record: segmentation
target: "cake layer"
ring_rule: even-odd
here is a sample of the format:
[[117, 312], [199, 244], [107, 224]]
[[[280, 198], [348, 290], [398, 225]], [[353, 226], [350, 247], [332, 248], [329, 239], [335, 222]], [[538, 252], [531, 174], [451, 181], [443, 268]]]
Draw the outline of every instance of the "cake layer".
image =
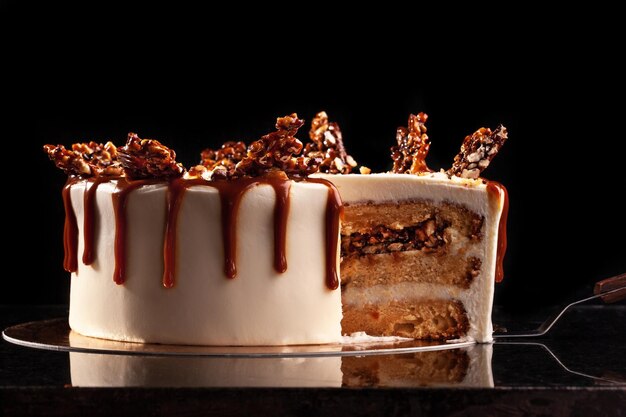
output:
[[414, 299], [396, 300], [367, 304], [344, 303], [343, 312], [342, 328], [344, 332], [363, 331], [371, 335], [396, 336], [424, 339], [450, 339], [459, 338], [467, 334], [469, 327], [468, 317], [462, 303], [457, 300], [450, 300], [419, 298]]
[[469, 256], [456, 253], [443, 252], [435, 254], [415, 250], [410, 251], [357, 256], [348, 256], [343, 258], [341, 265], [342, 282], [344, 286], [364, 287], [385, 284], [393, 284], [402, 282], [435, 283], [469, 289], [473, 281], [480, 273], [482, 261], [477, 256]]
[[[124, 341], [181, 344], [226, 345], [272, 345], [328, 343], [341, 341], [341, 291], [329, 289], [326, 282], [327, 235], [326, 231], [329, 188], [322, 184], [306, 182], [290, 182], [285, 230], [286, 271], [278, 273], [275, 261], [276, 207], [276, 190], [268, 184], [253, 184], [244, 190], [238, 208], [231, 213], [235, 216], [234, 246], [225, 244], [223, 201], [228, 202], [216, 187], [195, 184], [186, 190], [175, 217], [175, 239], [171, 242], [174, 250], [169, 267], [172, 276], [164, 276], [164, 246], [167, 228], [173, 227], [172, 218], [168, 219], [168, 186], [164, 184], [142, 185], [129, 192], [125, 203], [125, 231], [120, 228], [112, 198], [120, 193], [114, 181], [101, 183], [94, 198], [93, 263], [86, 265], [78, 259], [78, 271], [72, 274], [69, 323], [72, 329], [84, 335]], [[78, 255], [85, 249], [85, 189], [94, 185], [89, 181], [80, 181], [70, 187], [71, 200], [78, 226]], [[125, 244], [123, 256], [116, 252], [116, 231]], [[225, 248], [232, 252], [236, 249], [232, 265], [225, 265]], [[237, 270], [234, 279], [228, 277], [233, 267]], [[125, 268], [120, 276], [120, 264], [123, 259]]]
[[[467, 337], [482, 342], [492, 341], [491, 313], [496, 272], [500, 216], [504, 207], [505, 196], [499, 187], [488, 185], [486, 181], [451, 177], [443, 173], [430, 173], [421, 175], [389, 174], [320, 176], [333, 182], [341, 194], [345, 209], [345, 216], [342, 228], [342, 294], [344, 309], [343, 331], [354, 328], [374, 334], [394, 334], [428, 338]], [[412, 315], [416, 316], [416, 320], [401, 320]], [[422, 316], [411, 313], [411, 307]]]

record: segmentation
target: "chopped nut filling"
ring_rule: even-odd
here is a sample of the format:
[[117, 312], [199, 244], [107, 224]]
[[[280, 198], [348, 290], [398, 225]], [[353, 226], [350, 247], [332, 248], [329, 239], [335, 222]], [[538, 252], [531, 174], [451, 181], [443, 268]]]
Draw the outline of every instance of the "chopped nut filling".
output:
[[375, 227], [368, 233], [354, 233], [348, 236], [342, 236], [342, 256], [375, 254], [415, 250], [433, 251], [443, 246], [447, 243], [444, 236], [445, 229], [451, 224], [443, 219], [431, 218], [413, 226], [402, 228], [404, 229], [396, 230], [380, 225]]

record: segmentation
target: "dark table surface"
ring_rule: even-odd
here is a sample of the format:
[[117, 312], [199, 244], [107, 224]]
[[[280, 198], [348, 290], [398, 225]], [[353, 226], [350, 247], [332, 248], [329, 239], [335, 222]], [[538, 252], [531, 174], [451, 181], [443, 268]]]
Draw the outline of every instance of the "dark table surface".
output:
[[[548, 335], [541, 338], [529, 338], [443, 351], [385, 355], [317, 358], [275, 358], [271, 359], [174, 357], [60, 352], [23, 347], [0, 341], [0, 415], [234, 415], [464, 415], [626, 415], [626, 304], [609, 306], [593, 305], [577, 307], [568, 312]], [[62, 306], [13, 307], [0, 305], [0, 328], [26, 322], [67, 316], [67, 308]], [[520, 319], [496, 313], [494, 321], [511, 329], [522, 327]], [[526, 320], [523, 325], [532, 327], [539, 323]]]

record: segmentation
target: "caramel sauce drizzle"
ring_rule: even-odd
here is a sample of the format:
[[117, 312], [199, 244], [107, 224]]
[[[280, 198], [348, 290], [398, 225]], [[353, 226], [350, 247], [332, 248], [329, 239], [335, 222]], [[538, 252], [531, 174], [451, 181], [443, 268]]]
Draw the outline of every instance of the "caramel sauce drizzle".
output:
[[64, 235], [63, 239], [64, 243], [64, 259], [63, 266], [66, 271], [71, 272], [76, 272], [78, 268], [77, 256], [78, 246], [78, 231], [77, 222], [74, 210], [72, 206], [70, 193], [71, 187], [79, 181], [79, 178], [73, 177], [69, 177], [62, 191], [62, 197], [64, 205], [65, 216], [64, 229]]
[[126, 257], [127, 229], [127, 202], [130, 192], [144, 185], [155, 184], [160, 182], [154, 179], [140, 180], [136, 180], [130, 181], [125, 178], [120, 178], [117, 183], [117, 191], [112, 194], [113, 207], [115, 215], [115, 230], [114, 251], [115, 263], [113, 279], [116, 284], [120, 285], [124, 283], [126, 279], [126, 273], [127, 261]]
[[109, 181], [109, 178], [103, 177], [96, 177], [88, 180], [92, 185], [87, 189], [86, 187], [84, 194], [84, 205], [83, 234], [84, 246], [82, 260], [83, 264], [90, 265], [93, 263], [95, 254], [94, 222], [95, 200], [96, 192], [100, 184]]
[[236, 277], [236, 233], [238, 209], [244, 192], [250, 188], [263, 182], [259, 179], [242, 179], [230, 182], [222, 181], [208, 181], [200, 178], [194, 179], [181, 179], [174, 179], [170, 184], [168, 194], [168, 206], [164, 250], [164, 265], [163, 286], [170, 289], [175, 283], [176, 267], [176, 246], [178, 223], [178, 215], [186, 189], [195, 185], [203, 185], [216, 188], [219, 192], [221, 205], [222, 234], [224, 249], [224, 272], [228, 278], [232, 279]]
[[[164, 287], [170, 288], [175, 285], [176, 275], [178, 216], [187, 188], [197, 185], [209, 186], [217, 189], [220, 194], [222, 234], [224, 249], [224, 272], [229, 279], [236, 278], [236, 237], [238, 212], [242, 197], [248, 189], [261, 184], [270, 185], [274, 190], [276, 197], [274, 212], [274, 268], [279, 273], [284, 273], [287, 269], [286, 239], [290, 200], [291, 181], [278, 177], [262, 177], [260, 178], [245, 178], [232, 181], [208, 181], [200, 178], [194, 179], [173, 179], [168, 183], [166, 225], [163, 248], [164, 270], [162, 281]], [[96, 188], [102, 183], [111, 180], [117, 180], [116, 190], [112, 196], [113, 207], [115, 216], [115, 240], [114, 245], [115, 265], [113, 279], [118, 286], [125, 282], [127, 269], [127, 202], [129, 194], [134, 190], [144, 185], [164, 183], [156, 179], [140, 180], [129, 180], [125, 178], [90, 178], [91, 187], [84, 192], [84, 234], [85, 248], [82, 261], [86, 265], [93, 263], [95, 255], [94, 218]], [[329, 181], [321, 179], [307, 179], [306, 181], [324, 184], [329, 190], [326, 211], [326, 284], [329, 289], [338, 288], [337, 257], [339, 220], [343, 207], [337, 190]], [[64, 268], [72, 273], [77, 270], [77, 254], [78, 231], [76, 217], [71, 205], [70, 188], [79, 179], [69, 179], [63, 191], [63, 198], [66, 214], [64, 238], [65, 255]]]
[[282, 273], [286, 272], [287, 268], [286, 243], [286, 236], [288, 215], [290, 206], [289, 196], [291, 185], [291, 181], [281, 181], [276, 180], [269, 182], [275, 192], [276, 198], [276, 202], [274, 210], [274, 267], [277, 272]]
[[509, 207], [509, 198], [507, 189], [500, 183], [493, 181], [487, 181], [487, 191], [492, 195], [499, 199], [500, 195], [504, 195], [503, 207], [499, 222], [496, 260], [495, 281], [500, 283], [503, 279], [504, 275], [504, 270], [503, 263], [507, 246], [507, 223]]
[[323, 184], [328, 187], [328, 194], [325, 223], [326, 225], [325, 235], [326, 241], [326, 255], [325, 259], [326, 273], [326, 282], [327, 288], [334, 290], [338, 288], [339, 280], [337, 270], [337, 258], [339, 239], [338, 240], [340, 220], [343, 216], [343, 205], [338, 191], [334, 185], [329, 181], [321, 178], [307, 178], [306, 181], [310, 182]]

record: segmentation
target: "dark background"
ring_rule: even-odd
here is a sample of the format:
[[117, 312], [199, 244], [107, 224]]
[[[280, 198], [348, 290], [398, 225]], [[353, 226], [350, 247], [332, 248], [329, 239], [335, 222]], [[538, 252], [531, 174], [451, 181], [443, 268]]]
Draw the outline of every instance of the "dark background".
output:
[[[44, 143], [63, 144], [89, 140], [123, 142], [128, 131], [159, 140], [175, 149], [186, 167], [197, 162], [201, 149], [235, 139], [249, 142], [272, 130], [275, 117], [296, 111], [307, 122], [322, 108], [342, 127], [347, 148], [357, 161], [379, 172], [390, 168], [389, 147], [394, 144], [396, 126], [405, 125], [410, 112], [427, 111], [431, 149], [428, 160], [430, 168], [448, 168], [464, 137], [482, 126], [506, 125], [510, 139], [483, 176], [506, 184], [510, 194], [509, 239], [504, 282], [497, 287], [496, 304], [517, 308], [562, 302], [597, 280], [626, 271], [626, 221], [622, 202], [626, 188], [624, 132], [624, 69], [619, 62], [619, 34], [608, 10], [600, 20], [591, 13], [566, 22], [556, 31], [549, 16], [521, 19], [522, 25], [511, 24], [505, 16], [489, 16], [427, 27], [417, 11], [360, 10], [359, 18], [326, 9], [314, 16], [286, 8], [267, 19], [251, 9], [231, 11], [223, 15], [172, 7], [114, 7], [107, 3], [41, 5], [33, 2], [2, 2], [2, 118], [5, 173], [4, 283], [0, 292], [0, 303], [66, 303], [69, 296], [69, 278], [62, 268], [62, 237], [63, 215], [60, 191], [66, 177], [51, 164], [41, 149]], [[308, 139], [304, 129], [298, 138]]]

